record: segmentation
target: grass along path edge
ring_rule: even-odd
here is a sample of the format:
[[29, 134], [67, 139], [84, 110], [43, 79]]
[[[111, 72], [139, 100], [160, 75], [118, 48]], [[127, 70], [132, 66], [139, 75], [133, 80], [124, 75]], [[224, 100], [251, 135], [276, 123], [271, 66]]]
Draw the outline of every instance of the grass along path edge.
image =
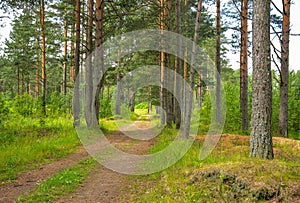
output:
[[89, 159], [79, 162], [77, 165], [64, 170], [53, 176], [47, 179], [42, 183], [38, 183], [38, 188], [30, 191], [29, 193], [18, 198], [17, 202], [53, 202], [62, 196], [66, 194], [71, 193], [77, 189], [82, 181], [95, 169], [96, 161], [90, 157]]

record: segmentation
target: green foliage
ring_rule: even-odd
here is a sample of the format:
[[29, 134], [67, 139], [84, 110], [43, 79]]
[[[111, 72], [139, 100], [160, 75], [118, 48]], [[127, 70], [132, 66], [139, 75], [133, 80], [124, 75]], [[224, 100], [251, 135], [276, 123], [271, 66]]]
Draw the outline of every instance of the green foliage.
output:
[[137, 109], [148, 109], [148, 105], [149, 107], [148, 102], [143, 102], [138, 104], [134, 107]]
[[239, 97], [240, 89], [239, 91], [239, 86], [236, 81], [235, 83], [229, 82], [225, 82], [224, 89], [225, 87], [226, 101], [226, 106], [227, 110], [226, 115], [226, 119], [224, 129], [225, 127], [224, 133], [227, 132], [227, 133], [238, 132], [240, 133], [241, 131], [241, 122], [240, 105]]
[[17, 113], [22, 116], [26, 117], [28, 116], [32, 116], [35, 111], [35, 102], [33, 98], [29, 95], [27, 94], [23, 94], [25, 95], [18, 96], [14, 99], [13, 110], [13, 112]]
[[130, 115], [130, 120], [133, 121], [137, 120], [139, 116], [138, 114], [134, 113], [131, 112]]
[[289, 114], [289, 119], [288, 124], [289, 128], [289, 136], [292, 138], [300, 140], [300, 71], [296, 72], [298, 73], [292, 72], [290, 73], [289, 90], [289, 108], [288, 106]]
[[112, 117], [111, 103], [110, 99], [104, 98], [102, 100], [101, 98], [100, 105], [100, 117], [103, 118], [107, 118]]
[[0, 93], [0, 127], [5, 120], [6, 118], [7, 120], [7, 116], [9, 113], [9, 109], [7, 103], [8, 103], [4, 96]]
[[[226, 95], [226, 118], [224, 127], [223, 132], [225, 133], [248, 134], [248, 132], [242, 132], [241, 127], [241, 117], [240, 110], [239, 93], [240, 95], [239, 82], [238, 77], [239, 71], [235, 71], [229, 68], [224, 68], [222, 77], [223, 81], [224, 91]], [[199, 111], [200, 113], [199, 134], [204, 134], [208, 131], [212, 116], [212, 107], [211, 100], [209, 92], [204, 92], [203, 97], [202, 107]], [[249, 115], [250, 118], [250, 112]]]
[[0, 134], [0, 139], [1, 143], [0, 148], [0, 182], [15, 179], [18, 172], [34, 167], [34, 165], [39, 165], [48, 162], [53, 159], [63, 157], [70, 153], [75, 151], [78, 145], [79, 141], [71, 120], [66, 118], [45, 118], [45, 125], [40, 125], [40, 120], [32, 118], [24, 118], [19, 116], [6, 122], [2, 128]]
[[47, 110], [48, 110], [47, 114], [53, 116], [51, 117], [55, 117], [63, 115], [69, 112], [68, 111], [70, 108], [71, 110], [71, 95], [67, 95], [65, 96], [61, 94], [59, 94], [55, 92], [53, 92], [50, 96], [49, 100], [49, 104], [47, 106]]

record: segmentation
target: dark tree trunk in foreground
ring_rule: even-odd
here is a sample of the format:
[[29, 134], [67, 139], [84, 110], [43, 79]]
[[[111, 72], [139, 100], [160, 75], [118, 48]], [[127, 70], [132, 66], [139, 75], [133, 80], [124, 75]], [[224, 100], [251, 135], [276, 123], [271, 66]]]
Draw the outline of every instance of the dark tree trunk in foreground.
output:
[[[199, 40], [200, 24], [201, 13], [202, 5], [202, 0], [198, 0], [197, 12], [196, 19], [194, 37], [194, 42], [192, 50], [191, 63], [191, 67], [196, 67], [195, 66], [195, 60], [198, 41]], [[189, 137], [190, 129], [190, 123], [192, 112], [193, 90], [193, 88], [191, 93], [190, 91], [187, 95], [186, 93], [187, 97], [186, 101], [187, 105], [186, 112], [184, 122], [184, 135], [187, 139]], [[193, 87], [194, 85], [194, 69], [192, 68], [190, 70], [190, 86]]]
[[281, 72], [280, 89], [280, 101], [279, 122], [279, 135], [283, 137], [288, 137], [288, 92], [289, 70], [289, 47], [290, 25], [290, 7], [291, 1], [289, 0], [283, 0], [283, 11], [282, 32], [281, 53], [281, 69], [280, 74]]
[[271, 67], [270, 50], [270, 1], [262, 0], [253, 0], [253, 51], [252, 49], [253, 56], [253, 81], [252, 104], [251, 126], [250, 141], [250, 156], [253, 157], [273, 159], [272, 134], [272, 95]]
[[248, 0], [242, 0], [241, 9], [241, 41], [240, 62], [240, 106], [242, 125], [242, 130], [244, 131], [248, 130]]

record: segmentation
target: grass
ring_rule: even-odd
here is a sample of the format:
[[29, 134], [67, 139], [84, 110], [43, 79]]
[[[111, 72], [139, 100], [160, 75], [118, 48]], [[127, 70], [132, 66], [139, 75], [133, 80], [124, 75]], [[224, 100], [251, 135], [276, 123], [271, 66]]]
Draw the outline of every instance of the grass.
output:
[[[283, 201], [290, 202], [289, 198], [293, 192], [293, 188], [300, 180], [300, 142], [278, 138], [274, 138], [274, 151], [276, 156], [274, 160], [262, 160], [249, 158], [249, 136], [224, 135], [209, 157], [202, 161], [198, 159], [204, 136], [198, 136], [188, 153], [178, 162], [164, 171], [146, 176], [141, 176], [133, 185], [131, 202], [220, 202], [240, 202], [263, 201], [273, 198], [279, 198]], [[72, 124], [71, 118], [58, 118], [54, 119], [48, 118], [42, 120], [31, 118], [18, 118], [6, 123], [0, 133], [0, 184], [16, 178], [18, 172], [31, 169], [35, 167], [74, 152], [80, 143]], [[27, 195], [19, 198], [19, 202], [52, 202], [60, 196], [74, 191], [92, 168], [94, 162], [90, 160], [83, 162], [76, 166], [61, 172], [39, 185], [38, 189], [31, 192]], [[177, 131], [173, 129], [164, 129], [160, 136], [156, 137], [156, 142], [150, 153], [161, 151], [174, 141]], [[102, 128], [106, 133], [118, 130], [114, 120], [105, 119], [100, 122]], [[132, 117], [137, 118], [145, 112], [139, 111]], [[147, 187], [142, 186], [147, 182]]]
[[95, 163], [94, 159], [90, 158], [81, 162], [77, 165], [68, 169], [62, 171], [56, 175], [48, 179], [39, 185], [37, 189], [33, 190], [26, 195], [18, 198], [17, 202], [54, 202], [60, 197], [69, 193], [72, 193], [75, 189], [79, 187], [80, 184], [89, 173], [94, 170]]
[[[141, 176], [132, 190], [133, 195], [130, 201], [133, 202], [229, 202], [255, 202], [266, 201], [277, 198], [284, 202], [291, 202], [291, 198], [295, 187], [299, 187], [300, 173], [300, 145], [299, 141], [280, 139], [282, 138], [274, 138], [274, 144], [275, 160], [264, 160], [249, 158], [249, 136], [227, 135], [223, 135], [219, 143], [207, 159], [200, 161], [199, 154], [204, 138], [203, 136], [198, 136], [194, 144], [185, 156], [174, 165], [161, 172], [145, 176]], [[177, 131], [167, 129], [157, 139], [157, 141], [150, 153], [162, 150], [171, 142]], [[149, 183], [147, 187], [143, 187], [146, 181]]]
[[20, 118], [17, 120], [11, 121], [5, 125], [4, 129], [1, 130], [0, 135], [0, 139], [1, 143], [0, 148], [0, 183], [3, 184], [6, 182], [13, 180], [17, 177], [17, 173], [22, 171], [31, 169], [45, 163], [50, 162], [55, 159], [64, 157], [70, 153], [75, 152], [80, 143], [72, 124], [71, 120], [67, 118], [62, 118], [52, 119], [48, 118], [43, 121], [42, 125], [39, 119], [29, 118]]

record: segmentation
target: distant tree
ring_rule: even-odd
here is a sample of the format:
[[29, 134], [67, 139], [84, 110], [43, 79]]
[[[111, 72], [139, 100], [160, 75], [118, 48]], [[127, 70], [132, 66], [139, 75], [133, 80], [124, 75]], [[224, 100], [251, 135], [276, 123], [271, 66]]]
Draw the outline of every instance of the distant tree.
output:
[[221, 83], [220, 79], [221, 71], [221, 15], [220, 0], [216, 0], [216, 16], [217, 14], [216, 21], [216, 117], [217, 123], [221, 123]]
[[291, 0], [284, 0], [282, 1], [283, 5], [283, 10], [282, 15], [283, 13], [282, 28], [281, 53], [280, 83], [280, 100], [279, 121], [279, 135], [283, 137], [288, 137], [288, 98], [289, 70], [289, 49], [290, 27], [290, 10]]
[[[163, 109], [165, 109], [165, 93], [164, 88], [165, 70], [165, 52], [162, 50], [160, 54], [160, 75], [161, 73], [160, 80], [160, 105], [161, 111], [160, 113], [161, 125], [165, 125], [166, 120], [166, 116], [167, 115], [163, 114]], [[161, 11], [159, 16], [160, 22], [160, 29], [162, 30], [162, 34], [164, 29], [165, 30], [166, 9], [165, 0], [160, 0], [160, 9]], [[164, 43], [163, 38], [161, 42], [162, 44]]]
[[42, 110], [44, 115], [46, 116], [46, 107], [47, 89], [47, 83], [46, 64], [46, 45], [45, 26], [45, 4], [44, 0], [41, 0], [41, 21], [40, 19], [41, 25], [41, 29], [42, 47], [42, 85]]
[[92, 0], [88, 0], [87, 5], [87, 32], [86, 36], [87, 50], [87, 54], [85, 70], [85, 82], [86, 86], [85, 91], [85, 116], [88, 128], [89, 127], [91, 127], [92, 123], [92, 115], [91, 115], [93, 108], [92, 100], [93, 94], [93, 80], [92, 63], [93, 43], [93, 32], [94, 12], [94, 1]]
[[240, 61], [240, 106], [242, 125], [242, 130], [248, 130], [248, 0], [242, 0], [241, 3], [241, 34], [241, 40]]
[[[81, 17], [80, 13], [81, 9], [81, 2], [80, 0], [76, 0], [76, 35], [75, 50], [74, 63], [75, 75], [75, 79], [78, 80], [80, 66], [80, 40], [81, 34], [80, 36], [81, 30]], [[79, 91], [79, 83], [78, 81], [75, 83], [74, 90], [74, 101], [73, 108], [74, 120], [74, 124], [75, 126], [79, 126], [80, 124], [80, 110]]]

